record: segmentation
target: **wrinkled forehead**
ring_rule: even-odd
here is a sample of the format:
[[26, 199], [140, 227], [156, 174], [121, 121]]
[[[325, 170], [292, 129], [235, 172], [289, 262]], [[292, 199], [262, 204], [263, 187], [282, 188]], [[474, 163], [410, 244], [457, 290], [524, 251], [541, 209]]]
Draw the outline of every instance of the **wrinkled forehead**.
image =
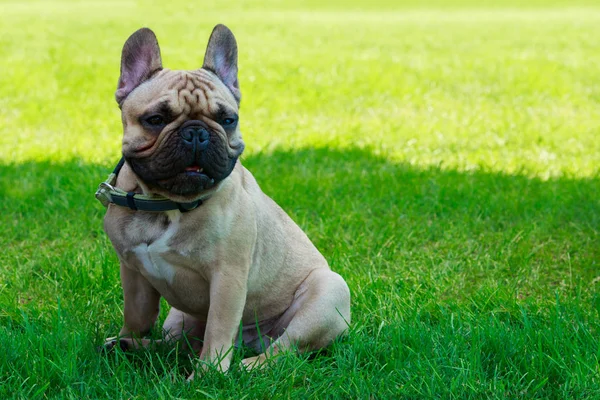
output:
[[212, 114], [216, 113], [225, 106], [236, 112], [238, 107], [233, 95], [221, 81], [212, 72], [202, 69], [191, 71], [170, 70], [164, 69], [134, 90], [123, 104], [123, 111], [140, 115], [154, 108], [168, 106], [176, 114], [186, 114], [207, 113]]

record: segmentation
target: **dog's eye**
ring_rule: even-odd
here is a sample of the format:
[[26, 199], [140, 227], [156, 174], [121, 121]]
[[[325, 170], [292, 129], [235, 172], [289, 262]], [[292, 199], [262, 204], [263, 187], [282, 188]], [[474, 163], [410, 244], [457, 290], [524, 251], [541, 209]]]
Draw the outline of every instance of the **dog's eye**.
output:
[[153, 126], [159, 126], [164, 124], [164, 118], [160, 115], [153, 115], [145, 119], [145, 121], [150, 125]]
[[225, 118], [221, 121], [221, 125], [225, 126], [229, 126], [234, 124], [236, 121], [236, 119], [234, 118]]

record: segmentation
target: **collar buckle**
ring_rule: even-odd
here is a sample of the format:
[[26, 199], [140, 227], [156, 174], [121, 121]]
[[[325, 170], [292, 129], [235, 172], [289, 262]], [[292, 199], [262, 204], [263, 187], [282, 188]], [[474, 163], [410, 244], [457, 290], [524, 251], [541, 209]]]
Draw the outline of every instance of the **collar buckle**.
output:
[[98, 187], [98, 188], [95, 194], [96, 199], [100, 201], [105, 208], [107, 208], [110, 203], [113, 203], [112, 197], [110, 192], [115, 190], [115, 189], [112, 185], [107, 182], [102, 182]]

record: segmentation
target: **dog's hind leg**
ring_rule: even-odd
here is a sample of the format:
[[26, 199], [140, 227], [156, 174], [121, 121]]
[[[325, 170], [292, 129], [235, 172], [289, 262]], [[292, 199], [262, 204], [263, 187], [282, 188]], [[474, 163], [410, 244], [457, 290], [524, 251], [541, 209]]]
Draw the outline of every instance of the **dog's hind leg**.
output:
[[350, 293], [346, 283], [341, 276], [328, 269], [323, 268], [313, 270], [297, 290], [292, 304], [280, 318], [274, 333], [279, 336], [262, 354], [242, 360], [242, 365], [246, 368], [260, 367], [272, 356], [295, 347], [301, 352], [313, 351], [327, 346], [337, 337], [344, 333], [350, 322]]
[[163, 332], [167, 341], [178, 341], [183, 340], [183, 345], [185, 349], [190, 347], [196, 353], [202, 350], [202, 343], [206, 327], [206, 322], [200, 321], [196, 318], [184, 312], [172, 307], [163, 325]]

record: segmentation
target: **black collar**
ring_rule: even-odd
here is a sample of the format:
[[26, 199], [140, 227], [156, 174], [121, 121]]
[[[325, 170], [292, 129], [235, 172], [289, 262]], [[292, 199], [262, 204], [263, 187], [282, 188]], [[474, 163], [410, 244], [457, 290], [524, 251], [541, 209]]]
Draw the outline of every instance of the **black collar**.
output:
[[133, 210], [156, 212], [160, 212], [172, 210], [178, 210], [182, 212], [190, 211], [200, 206], [203, 202], [201, 199], [187, 203], [180, 203], [172, 201], [163, 197], [153, 196], [149, 196], [132, 192], [127, 192], [121, 189], [114, 187], [119, 173], [125, 162], [124, 158], [121, 159], [113, 171], [108, 177], [106, 181], [102, 182], [95, 193], [95, 197], [106, 207], [111, 203], [120, 206], [127, 207]]

